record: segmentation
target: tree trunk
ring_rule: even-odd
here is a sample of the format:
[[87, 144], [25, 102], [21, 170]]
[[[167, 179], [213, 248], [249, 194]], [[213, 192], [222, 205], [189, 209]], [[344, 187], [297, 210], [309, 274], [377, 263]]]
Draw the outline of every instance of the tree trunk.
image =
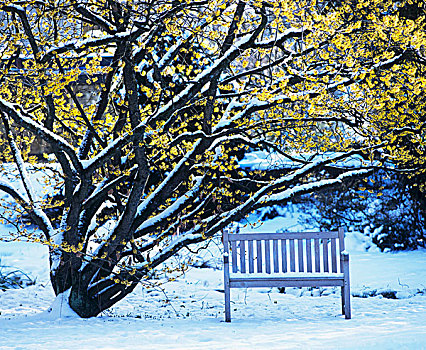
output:
[[137, 284], [138, 280], [134, 277], [129, 276], [132, 283], [129, 287], [108, 278], [104, 279], [94, 287], [89, 285], [93, 282], [93, 271], [97, 270], [97, 265], [92, 265], [93, 268], [81, 269], [81, 258], [71, 253], [67, 254], [68, 261], [64, 262], [65, 256], [62, 256], [61, 263], [56, 269], [52, 269], [50, 275], [52, 285], [56, 296], [70, 290], [68, 303], [72, 310], [76, 312], [80, 317], [85, 318], [95, 317], [113, 305], [133, 291]]

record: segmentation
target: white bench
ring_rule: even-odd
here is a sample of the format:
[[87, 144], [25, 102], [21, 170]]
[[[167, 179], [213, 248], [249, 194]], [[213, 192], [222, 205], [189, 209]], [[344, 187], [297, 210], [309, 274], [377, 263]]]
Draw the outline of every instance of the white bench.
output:
[[[231, 322], [230, 293], [230, 288], [272, 287], [312, 287], [341, 286], [342, 313], [346, 319], [351, 319], [349, 269], [349, 255], [345, 252], [344, 235], [344, 230], [339, 227], [338, 231], [324, 232], [284, 233], [229, 234], [225, 229], [223, 235], [224, 257], [225, 322]], [[231, 258], [232, 272], [230, 272], [230, 256]], [[340, 251], [337, 255], [337, 246]]]

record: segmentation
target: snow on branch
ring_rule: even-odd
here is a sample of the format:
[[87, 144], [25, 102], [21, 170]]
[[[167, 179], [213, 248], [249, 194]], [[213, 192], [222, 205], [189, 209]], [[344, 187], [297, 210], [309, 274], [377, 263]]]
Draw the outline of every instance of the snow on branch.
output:
[[13, 197], [19, 204], [25, 208], [26, 207], [30, 207], [30, 203], [28, 199], [21, 195], [17, 189], [9, 182], [0, 178], [0, 190], [1, 190], [6, 193]]
[[[166, 116], [170, 116], [176, 110], [182, 107], [194, 94], [201, 87], [210, 81], [211, 76], [213, 75], [230, 61], [234, 59], [244, 50], [250, 46], [250, 42], [254, 39], [252, 34], [248, 34], [243, 37], [228, 50], [208, 68], [204, 70], [181, 92], [165, 105], [158, 109], [155, 115], [148, 119], [150, 123], [156, 120], [160, 120]], [[84, 168], [90, 172], [97, 168], [104, 160], [108, 159], [114, 154], [116, 149], [131, 141], [131, 136], [127, 134], [114, 141], [93, 159], [84, 163]], [[256, 99], [250, 103], [252, 108], [247, 108], [241, 115], [246, 115], [260, 109], [265, 109], [272, 105], [268, 102], [262, 103]], [[301, 29], [291, 29], [282, 34], [281, 39], [289, 38], [295, 35], [300, 35]], [[133, 130], [133, 134], [136, 133], [147, 124], [148, 120], [145, 120]], [[281, 102], [284, 96], [281, 96], [276, 100]]]
[[20, 106], [10, 103], [0, 98], [0, 110], [10, 117], [19, 125], [30, 131], [40, 137], [48, 143], [56, 146], [67, 154], [75, 168], [80, 171], [82, 170], [82, 166], [73, 148], [65, 139], [49, 130], [32, 119], [31, 116], [21, 109]]
[[53, 228], [48, 218], [42, 209], [41, 209], [39, 201], [37, 199], [24, 162], [22, 158], [21, 153], [16, 144], [13, 138], [13, 136], [9, 128], [9, 126], [6, 116], [3, 119], [6, 130], [9, 143], [10, 147], [20, 175], [20, 178], [23, 184], [28, 197], [31, 208], [35, 215], [39, 217], [43, 224], [49, 232], [49, 236], [51, 236], [51, 232], [53, 232]]
[[80, 4], [76, 4], [78, 5], [74, 5], [74, 7], [78, 13], [79, 13], [91, 22], [95, 24], [100, 26], [103, 29], [110, 34], [114, 33], [113, 28], [114, 28], [113, 24], [104, 18], [99, 16], [95, 13]]
[[141, 216], [145, 209], [150, 205], [153, 200], [159, 196], [162, 191], [170, 184], [175, 177], [182, 169], [185, 165], [186, 162], [196, 154], [196, 149], [200, 146], [201, 142], [199, 139], [194, 145], [192, 149], [185, 154], [185, 155], [178, 163], [168, 175], [154, 191], [138, 206], [137, 214], [137, 218]]
[[197, 225], [187, 233], [183, 234], [173, 241], [166, 247], [150, 259], [150, 261], [135, 266], [138, 271], [144, 271], [147, 269], [153, 268], [157, 266], [175, 254], [181, 249], [191, 244], [200, 242], [205, 240], [205, 236], [201, 233], [191, 233], [194, 231], [198, 231], [203, 228], [199, 225]]
[[160, 70], [162, 70], [168, 66], [175, 56], [176, 56], [183, 45], [185, 43], [194, 35], [188, 30], [184, 32], [184, 33], [177, 41], [175, 44], [170, 47], [166, 53], [161, 59], [158, 64], [159, 71]]
[[[287, 103], [292, 101], [288, 96], [284, 95], [279, 95], [274, 97], [271, 101], [262, 101], [257, 98], [252, 98], [248, 104], [234, 103], [228, 107], [223, 116], [216, 126], [213, 128], [213, 132], [218, 132], [230, 126], [240, 120], [248, 116], [257, 111], [265, 110], [273, 106], [278, 103]], [[240, 108], [241, 106], [245, 106], [244, 110], [240, 111], [231, 118], [228, 119], [230, 111], [234, 108]]]
[[135, 140], [136, 136], [144, 129], [146, 125], [146, 121], [144, 121], [135, 128], [130, 132], [125, 134], [109, 143], [104, 149], [91, 159], [81, 161], [84, 170], [88, 175], [94, 171], [112, 157], [124, 146], [129, 143]]
[[333, 179], [328, 179], [317, 181], [310, 183], [298, 185], [294, 187], [278, 193], [270, 195], [264, 195], [258, 200], [258, 204], [254, 207], [261, 207], [268, 206], [280, 203], [289, 199], [295, 196], [313, 192], [314, 190], [318, 190], [324, 188], [333, 186], [340, 183], [344, 180], [353, 177], [359, 177], [368, 175], [373, 170], [367, 169], [360, 169], [356, 170], [350, 171], [344, 173]]
[[110, 179], [106, 179], [97, 185], [97, 186], [93, 192], [84, 202], [82, 206], [84, 208], [89, 208], [104, 197], [109, 191], [117, 186], [126, 179], [130, 177], [134, 174], [137, 169], [137, 165], [128, 170], [129, 175], [122, 175], [112, 180]]
[[198, 194], [204, 177], [199, 177], [196, 181], [195, 185], [188, 191], [171, 204], [170, 206], [157, 215], [145, 221], [138, 229], [140, 236], [144, 232], [151, 232], [153, 227], [154, 227], [168, 218], [175, 216], [178, 213], [182, 211], [182, 208], [193, 202], [193, 200]]
[[275, 37], [258, 42], [255, 42], [253, 46], [255, 48], [270, 48], [277, 45], [281, 44], [286, 40], [292, 38], [303, 36], [305, 36], [310, 33], [310, 30], [309, 30], [305, 28], [290, 28]]
[[48, 240], [52, 237], [54, 230], [48, 218], [44, 212], [38, 207], [33, 206], [31, 202], [26, 198], [20, 194], [18, 190], [10, 183], [6, 180], [0, 179], [0, 190], [10, 195], [23, 209], [27, 211], [31, 218], [34, 220], [45, 235]]

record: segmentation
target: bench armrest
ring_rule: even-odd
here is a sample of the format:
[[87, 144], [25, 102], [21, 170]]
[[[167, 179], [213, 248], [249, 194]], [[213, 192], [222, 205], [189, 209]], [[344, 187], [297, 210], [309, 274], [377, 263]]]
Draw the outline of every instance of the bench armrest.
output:
[[348, 252], [344, 250], [344, 251], [341, 252], [340, 255], [342, 261], [349, 261], [349, 254]]
[[229, 262], [229, 253], [225, 252], [224, 254], [223, 252], [223, 260], [225, 264], [228, 264]]

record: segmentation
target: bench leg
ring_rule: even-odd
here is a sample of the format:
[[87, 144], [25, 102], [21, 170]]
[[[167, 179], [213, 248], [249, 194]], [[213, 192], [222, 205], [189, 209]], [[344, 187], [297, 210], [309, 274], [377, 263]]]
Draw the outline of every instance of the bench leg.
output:
[[351, 319], [351, 313], [350, 294], [350, 290], [349, 281], [347, 280], [345, 280], [344, 295], [344, 310], [345, 318], [347, 319]]
[[344, 314], [346, 319], [351, 319], [351, 314], [350, 293], [350, 289], [349, 260], [349, 256], [348, 254], [344, 254], [342, 253], [341, 257], [344, 276], [344, 281], [342, 290], [343, 294], [344, 304]]
[[231, 322], [231, 318], [230, 299], [230, 291], [229, 284], [225, 282], [224, 290], [225, 298], [225, 322]]
[[344, 316], [345, 312], [345, 289], [343, 285], [341, 288], [341, 299], [342, 313]]

